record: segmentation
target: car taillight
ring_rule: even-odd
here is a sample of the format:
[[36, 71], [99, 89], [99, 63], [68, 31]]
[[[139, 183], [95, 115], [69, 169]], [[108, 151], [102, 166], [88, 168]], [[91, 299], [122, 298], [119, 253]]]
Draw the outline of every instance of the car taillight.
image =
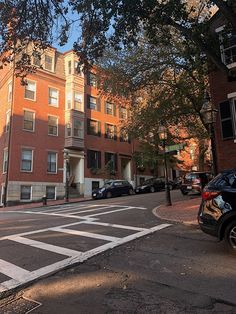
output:
[[202, 199], [206, 201], [206, 200], [210, 200], [213, 199], [219, 195], [220, 195], [221, 192], [219, 191], [203, 191], [202, 194]]

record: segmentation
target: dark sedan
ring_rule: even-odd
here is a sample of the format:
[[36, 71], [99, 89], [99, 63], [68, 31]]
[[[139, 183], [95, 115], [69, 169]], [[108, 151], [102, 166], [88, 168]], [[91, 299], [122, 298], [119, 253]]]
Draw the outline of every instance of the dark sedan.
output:
[[165, 188], [165, 183], [164, 179], [160, 178], [150, 178], [152, 179], [145, 180], [142, 185], [137, 186], [135, 191], [137, 192], [135, 193], [144, 193], [151, 192], [151, 193], [162, 190]]
[[131, 184], [127, 181], [123, 180], [114, 180], [106, 182], [104, 186], [98, 189], [92, 191], [92, 198], [95, 199], [105, 198], [109, 198], [117, 196], [122, 196], [120, 195], [126, 194], [130, 195], [133, 194], [133, 188]]
[[200, 226], [203, 231], [222, 240], [224, 238], [230, 249], [236, 254], [236, 169], [232, 170], [225, 171], [216, 176], [211, 182], [207, 184], [203, 191], [202, 196], [202, 200], [199, 211], [198, 216], [198, 221]]

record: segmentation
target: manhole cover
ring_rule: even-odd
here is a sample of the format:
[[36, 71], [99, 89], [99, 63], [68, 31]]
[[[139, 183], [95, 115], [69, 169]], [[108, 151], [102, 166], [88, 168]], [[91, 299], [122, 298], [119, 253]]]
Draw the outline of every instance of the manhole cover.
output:
[[5, 303], [5, 304], [0, 305], [0, 314], [25, 314], [30, 313], [41, 305], [42, 304], [38, 302], [33, 300], [28, 299], [24, 297], [20, 297], [16, 299], [15, 299]]

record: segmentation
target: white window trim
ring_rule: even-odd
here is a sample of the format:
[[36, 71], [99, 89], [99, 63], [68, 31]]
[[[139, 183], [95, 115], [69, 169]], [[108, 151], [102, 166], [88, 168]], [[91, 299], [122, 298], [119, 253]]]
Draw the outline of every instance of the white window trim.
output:
[[[55, 153], [56, 155], [56, 171], [54, 172], [48, 172], [47, 170], [47, 174], [52, 175], [56, 175], [58, 172], [58, 152], [56, 151], [51, 150], [47, 150], [47, 158], [48, 156], [48, 154], [51, 153]], [[47, 160], [47, 167], [48, 165], [48, 159]]]
[[[27, 173], [31, 173], [33, 172], [33, 168], [34, 154], [34, 149], [25, 147], [22, 147], [21, 150], [21, 161], [20, 168], [20, 172]], [[26, 170], [22, 170], [21, 168], [22, 164], [22, 151], [25, 150], [31, 150], [32, 152], [31, 168], [31, 169], [30, 171]]]
[[[7, 102], [10, 103], [12, 102], [13, 88], [13, 84], [12, 79], [10, 82], [9, 80], [7, 87], [8, 85], [7, 96]], [[11, 97], [9, 97], [9, 87], [11, 84]]]
[[33, 132], [31, 133], [35, 132], [35, 118], [36, 112], [33, 110], [25, 108], [23, 108], [23, 114], [24, 112], [24, 111], [28, 111], [33, 113], [34, 115], [34, 117], [33, 130], [30, 130], [24, 129], [24, 113], [23, 116], [23, 128], [22, 129], [27, 132]]
[[[19, 187], [24, 186], [30, 186], [30, 199], [25, 200], [20, 198], [20, 202], [31, 202], [33, 198], [32, 195], [33, 197], [32, 193], [33, 195], [33, 189], [32, 185], [24, 184], [23, 186], [23, 184]], [[21, 188], [20, 190], [20, 196], [21, 194]]]
[[[55, 73], [55, 52], [51, 53], [49, 53], [45, 52], [44, 54], [43, 61], [44, 59], [43, 68], [44, 70], [51, 73]], [[46, 67], [46, 56], [48, 56], [52, 58], [52, 68], [51, 70], [47, 69], [46, 69], [45, 65]]]
[[5, 158], [5, 152], [7, 152], [7, 164], [8, 162], [8, 148], [7, 147], [3, 149], [3, 159], [2, 170], [2, 174], [6, 174], [7, 172], [8, 171], [4, 171], [5, 160], [4, 156]]
[[[53, 86], [50, 86], [49, 84], [48, 89], [48, 104], [51, 108], [52, 107], [58, 108], [59, 107], [60, 95], [60, 90], [57, 88]], [[57, 100], [57, 105], [50, 104], [49, 101], [50, 95], [50, 91], [49, 93], [50, 88], [56, 90], [57, 92], [57, 97], [58, 95]]]
[[[11, 110], [9, 109], [8, 111], [7, 109], [6, 116], [5, 130], [5, 134], [6, 133], [9, 131], [11, 122]], [[8, 124], [7, 123], [8, 119], [8, 114], [9, 116], [9, 124]], [[8, 129], [7, 128], [7, 124], [8, 125]]]
[[52, 134], [49, 134], [49, 132], [48, 132], [48, 136], [52, 136], [57, 137], [58, 135], [58, 129], [59, 121], [59, 117], [55, 115], [48, 114], [48, 118], [51, 117], [55, 117], [57, 120], [57, 134], [56, 135]]
[[[34, 99], [32, 99], [25, 97], [25, 89], [24, 92], [24, 99], [28, 99], [27, 100], [36, 102], [37, 96], [36, 97], [37, 93], [37, 81], [33, 80], [31, 80], [31, 79], [26, 81], [35, 83], [35, 92]], [[26, 89], [27, 84], [25, 87]]]

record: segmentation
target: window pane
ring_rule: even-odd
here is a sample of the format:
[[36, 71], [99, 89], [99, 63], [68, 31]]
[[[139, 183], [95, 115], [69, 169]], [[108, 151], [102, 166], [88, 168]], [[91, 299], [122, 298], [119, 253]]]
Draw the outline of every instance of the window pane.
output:
[[45, 69], [51, 71], [52, 71], [52, 60], [53, 60], [51, 56], [45, 55]]
[[225, 120], [227, 121], [222, 121], [222, 128], [223, 138], [229, 138], [233, 137], [233, 130], [232, 121], [230, 120]]
[[21, 194], [20, 199], [23, 200], [30, 200], [31, 198], [31, 186], [21, 186]]
[[97, 109], [96, 98], [95, 97], [91, 97], [90, 95], [90, 109], [94, 109], [95, 111]]
[[55, 195], [56, 197], [55, 192], [55, 186], [46, 186], [46, 195], [47, 199], [55, 199]]
[[52, 152], [51, 152], [49, 153], [48, 154], [48, 165], [47, 170], [48, 172], [52, 172], [55, 173], [56, 171], [56, 164], [57, 154]]

